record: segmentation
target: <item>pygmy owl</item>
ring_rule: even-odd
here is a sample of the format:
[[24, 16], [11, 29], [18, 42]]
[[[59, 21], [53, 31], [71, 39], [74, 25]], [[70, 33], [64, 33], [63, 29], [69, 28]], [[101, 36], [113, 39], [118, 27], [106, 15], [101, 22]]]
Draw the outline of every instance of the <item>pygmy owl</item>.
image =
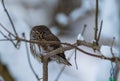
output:
[[[39, 25], [41, 26], [36, 26], [31, 29], [30, 36], [30, 40], [39, 41], [55, 41], [60, 42], [60, 40], [49, 30], [50, 29], [43, 25]], [[37, 58], [37, 59], [41, 61], [41, 58], [40, 57], [46, 53], [47, 53], [63, 46], [60, 44], [42, 44], [30, 43], [30, 49], [33, 56]], [[54, 60], [58, 62], [59, 63], [61, 63], [67, 65], [71, 65], [66, 58], [64, 54], [64, 52], [62, 53], [60, 53], [53, 56], [48, 59], [50, 60]]]

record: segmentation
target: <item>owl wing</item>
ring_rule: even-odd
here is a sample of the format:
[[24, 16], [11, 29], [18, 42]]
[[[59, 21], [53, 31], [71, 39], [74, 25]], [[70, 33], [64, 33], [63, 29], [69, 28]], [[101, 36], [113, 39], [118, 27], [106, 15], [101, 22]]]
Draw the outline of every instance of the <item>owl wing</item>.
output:
[[[60, 42], [60, 41], [55, 35], [51, 34], [48, 36], [47, 35], [45, 39], [48, 41], [56, 41]], [[62, 47], [61, 44], [51, 44], [50, 46], [55, 48], [53, 49], [56, 49]], [[58, 54], [57, 55], [59, 56], [65, 59], [66, 59], [64, 54], [62, 53]]]
[[[60, 41], [55, 35], [51, 34], [48, 35], [43, 38], [47, 41], [55, 41], [60, 42]], [[56, 49], [62, 46], [60, 45], [62, 44], [50, 44], [51, 47], [55, 47], [53, 48]]]

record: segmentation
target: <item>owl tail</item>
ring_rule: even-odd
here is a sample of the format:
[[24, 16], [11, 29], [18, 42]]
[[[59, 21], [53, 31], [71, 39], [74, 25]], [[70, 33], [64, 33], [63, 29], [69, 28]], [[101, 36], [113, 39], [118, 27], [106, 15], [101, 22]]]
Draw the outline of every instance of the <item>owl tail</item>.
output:
[[59, 61], [59, 63], [66, 64], [64, 65], [72, 66], [72, 64], [65, 58], [60, 58]]

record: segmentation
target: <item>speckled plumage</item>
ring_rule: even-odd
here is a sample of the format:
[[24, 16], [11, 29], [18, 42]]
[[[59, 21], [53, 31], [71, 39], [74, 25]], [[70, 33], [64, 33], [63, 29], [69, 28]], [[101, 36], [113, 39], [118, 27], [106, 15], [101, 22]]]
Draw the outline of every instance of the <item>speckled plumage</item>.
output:
[[[36, 26], [31, 29], [30, 36], [30, 40], [39, 41], [55, 41], [60, 42], [60, 40], [53, 34], [52, 33], [49, 29], [50, 28], [45, 27], [47, 26], [41, 25], [40, 26]], [[63, 46], [60, 45], [62, 44], [36, 44], [30, 43], [30, 48], [31, 52], [35, 58], [36, 57], [38, 60], [42, 61], [40, 60], [42, 59], [38, 58], [42, 56], [42, 54], [45, 54], [45, 52], [49, 52]], [[54, 60], [58, 62], [59, 63], [61, 63], [67, 65], [71, 65], [67, 60], [64, 54], [64, 52], [59, 54], [58, 54], [51, 57], [50, 56], [50, 60]]]

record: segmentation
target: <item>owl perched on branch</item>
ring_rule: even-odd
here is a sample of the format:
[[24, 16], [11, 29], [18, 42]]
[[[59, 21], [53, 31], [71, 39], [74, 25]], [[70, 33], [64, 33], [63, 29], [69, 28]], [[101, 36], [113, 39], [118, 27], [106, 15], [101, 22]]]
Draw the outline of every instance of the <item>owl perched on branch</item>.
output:
[[[36, 26], [31, 29], [30, 36], [30, 40], [35, 41], [55, 41], [60, 42], [60, 40], [53, 34], [52, 33], [50, 30], [50, 29], [43, 25], [39, 25], [41, 26]], [[41, 58], [44, 54], [52, 51], [58, 48], [62, 47], [63, 46], [59, 43], [60, 44], [44, 44], [30, 43], [30, 48], [31, 52], [35, 58], [36, 57], [38, 60], [42, 61]], [[54, 60], [58, 62], [59, 63], [61, 63], [67, 65], [71, 65], [66, 58], [64, 52], [62, 53], [60, 53], [53, 56], [48, 59], [50, 60]]]

